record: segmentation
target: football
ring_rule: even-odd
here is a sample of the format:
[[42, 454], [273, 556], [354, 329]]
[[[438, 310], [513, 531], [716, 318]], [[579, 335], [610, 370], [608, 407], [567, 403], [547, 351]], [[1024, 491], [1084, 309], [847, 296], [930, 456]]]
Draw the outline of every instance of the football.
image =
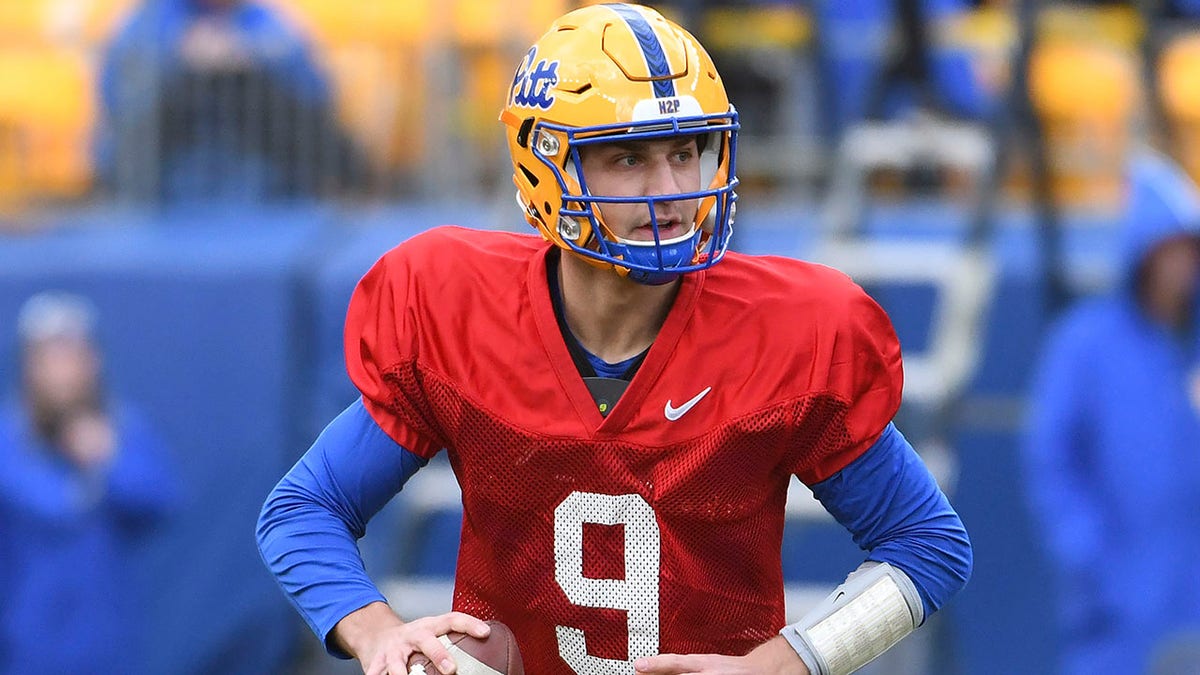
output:
[[[489, 620], [491, 631], [487, 638], [481, 639], [462, 633], [451, 633], [439, 639], [448, 646], [451, 656], [456, 662], [458, 675], [524, 675], [523, 663], [514, 637], [510, 629], [499, 621]], [[440, 673], [427, 657], [421, 654], [415, 654], [408, 661], [410, 675], [417, 675], [421, 674], [436, 675]]]

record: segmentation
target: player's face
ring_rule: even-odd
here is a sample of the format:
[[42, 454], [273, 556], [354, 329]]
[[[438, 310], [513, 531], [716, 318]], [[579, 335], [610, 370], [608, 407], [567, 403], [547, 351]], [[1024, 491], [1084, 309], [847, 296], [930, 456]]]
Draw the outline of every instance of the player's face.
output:
[[[698, 143], [693, 136], [670, 139], [590, 145], [580, 147], [580, 158], [589, 193], [598, 196], [641, 197], [692, 192], [700, 189], [701, 171]], [[654, 241], [650, 209], [640, 204], [599, 204], [605, 223], [615, 236], [627, 240]], [[660, 240], [675, 238], [688, 232], [694, 222], [699, 203], [699, 199], [659, 201], [653, 206], [658, 225]]]

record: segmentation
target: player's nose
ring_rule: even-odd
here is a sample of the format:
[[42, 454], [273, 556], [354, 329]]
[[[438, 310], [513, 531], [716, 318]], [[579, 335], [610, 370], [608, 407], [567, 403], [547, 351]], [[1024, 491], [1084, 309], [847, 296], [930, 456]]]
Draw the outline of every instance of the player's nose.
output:
[[669, 194], [674, 194], [684, 191], [681, 182], [681, 177], [666, 156], [656, 156], [651, 161], [646, 180], [646, 196]]

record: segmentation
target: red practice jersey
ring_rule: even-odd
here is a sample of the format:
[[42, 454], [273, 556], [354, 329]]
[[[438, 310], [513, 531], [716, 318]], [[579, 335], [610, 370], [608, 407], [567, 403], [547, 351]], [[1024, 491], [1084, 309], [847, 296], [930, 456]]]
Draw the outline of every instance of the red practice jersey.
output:
[[533, 236], [443, 227], [419, 235], [390, 251], [363, 277], [350, 303], [346, 329], [347, 368], [373, 418], [396, 442], [424, 458], [446, 449], [462, 490], [464, 515], [453, 605], [459, 611], [504, 622], [514, 630], [529, 673], [633, 673], [632, 659], [659, 653], [744, 654], [776, 633], [785, 622], [780, 552], [787, 490], [792, 475], [811, 485], [839, 471], [873, 445], [900, 405], [902, 374], [899, 344], [885, 312], [843, 274], [826, 267], [785, 258], [729, 254], [718, 266], [683, 277], [677, 298], [644, 362], [607, 418], [601, 415], [573, 361], [556, 322], [545, 270], [549, 243]]

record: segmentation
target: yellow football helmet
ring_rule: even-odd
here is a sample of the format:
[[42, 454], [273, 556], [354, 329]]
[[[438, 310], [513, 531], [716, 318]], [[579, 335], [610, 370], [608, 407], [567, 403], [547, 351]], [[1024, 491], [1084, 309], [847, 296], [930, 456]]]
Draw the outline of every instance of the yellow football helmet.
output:
[[[519, 202], [528, 220], [549, 241], [600, 266], [611, 267], [637, 281], [652, 284], [665, 283], [683, 273], [710, 267], [724, 256], [732, 230], [736, 199], [735, 159], [738, 118], [709, 55], [693, 36], [649, 7], [624, 4], [591, 5], [560, 17], [527, 53], [515, 73], [500, 120], [505, 124]], [[659, 139], [675, 136], [699, 136], [701, 152], [701, 189], [695, 192], [635, 197], [592, 194], [587, 187], [578, 148], [588, 144]], [[618, 237], [606, 226], [597, 204], [638, 203], [647, 205], [654, 233], [654, 241], [634, 241]], [[659, 201], [700, 200], [695, 222], [685, 235], [661, 239], [653, 205]]]

